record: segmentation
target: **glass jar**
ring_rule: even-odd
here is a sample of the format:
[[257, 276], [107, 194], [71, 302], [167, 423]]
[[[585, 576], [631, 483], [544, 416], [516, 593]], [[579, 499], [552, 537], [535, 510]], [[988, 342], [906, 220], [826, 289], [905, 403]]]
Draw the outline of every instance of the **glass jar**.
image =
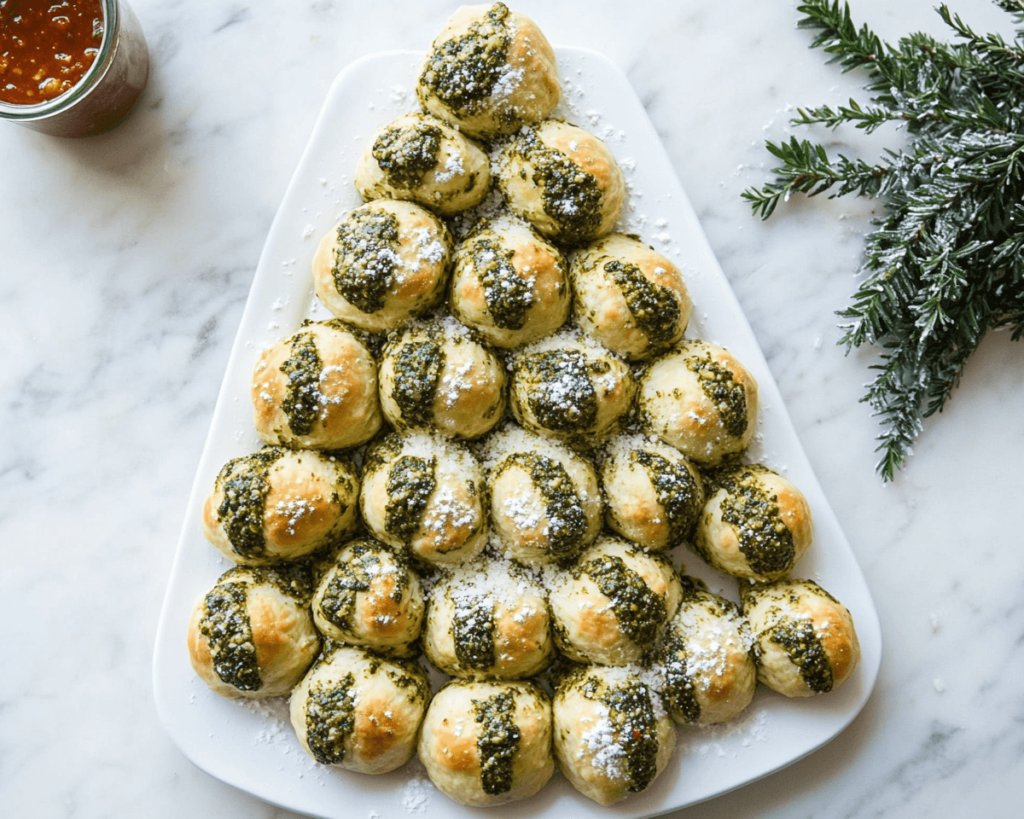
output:
[[129, 113], [146, 86], [149, 69], [148, 49], [140, 23], [131, 8], [121, 0], [102, 0], [104, 31], [98, 55], [80, 81], [67, 92], [47, 101], [29, 105], [12, 104], [0, 101], [0, 119], [12, 121], [42, 133], [67, 137], [87, 136], [108, 131], [121, 122]]

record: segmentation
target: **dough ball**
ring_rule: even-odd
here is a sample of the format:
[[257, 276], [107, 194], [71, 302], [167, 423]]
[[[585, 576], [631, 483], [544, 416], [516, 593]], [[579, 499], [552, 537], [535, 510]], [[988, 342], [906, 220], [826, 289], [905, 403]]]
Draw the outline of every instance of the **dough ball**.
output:
[[585, 247], [575, 255], [570, 270], [573, 292], [573, 314], [579, 327], [609, 349], [631, 361], [644, 360], [668, 350], [682, 338], [692, 311], [692, 303], [681, 273], [673, 263], [633, 236], [615, 233]]
[[435, 694], [426, 715], [419, 740], [418, 755], [431, 781], [445, 795], [462, 804], [477, 807], [501, 804], [530, 797], [545, 785], [553, 773], [551, 705], [548, 695], [538, 686], [529, 682], [493, 682], [458, 680], [448, 683]]
[[430, 593], [423, 648], [431, 662], [445, 674], [460, 677], [518, 679], [530, 677], [547, 667], [554, 655], [554, 646], [550, 633], [550, 619], [544, 590], [517, 565], [507, 560], [496, 560], [487, 556], [457, 568], [434, 585]]
[[271, 445], [330, 450], [350, 448], [364, 443], [374, 436], [382, 423], [377, 388], [377, 364], [361, 337], [336, 319], [324, 322], [307, 322], [295, 333], [273, 344], [259, 356], [251, 381], [255, 429], [263, 441]]
[[498, 165], [498, 184], [511, 210], [528, 221], [543, 235], [560, 244], [577, 245], [590, 242], [610, 232], [618, 220], [625, 201], [625, 185], [622, 173], [612, 153], [600, 139], [582, 128], [555, 120], [548, 120], [536, 126], [523, 128], [502, 151]]
[[417, 94], [425, 110], [472, 136], [485, 139], [512, 133], [525, 124], [537, 122], [547, 117], [559, 102], [561, 94], [554, 52], [544, 35], [532, 20], [523, 14], [509, 10], [502, 2], [491, 5], [463, 6], [449, 19], [433, 43], [418, 80]]
[[488, 443], [488, 476], [491, 492], [491, 522], [506, 554], [514, 560], [530, 565], [544, 564], [572, 558], [594, 541], [601, 527], [603, 508], [595, 470], [588, 461], [552, 439], [511, 427], [495, 435]]
[[357, 524], [359, 485], [359, 472], [348, 458], [306, 450], [291, 450], [281, 447], [266, 447], [254, 453], [233, 459], [222, 468], [203, 506], [202, 523], [205, 536], [218, 550], [237, 563], [247, 565], [266, 565], [307, 555], [327, 544], [351, 533]]
[[611, 440], [599, 468], [606, 504], [605, 522], [613, 530], [648, 549], [663, 550], [673, 547], [690, 536], [706, 500], [703, 483], [695, 466], [676, 449], [652, 438], [639, 435], [622, 435]]
[[682, 601], [676, 614], [669, 623], [664, 640], [656, 655], [654, 667], [662, 679], [661, 692], [666, 709], [677, 723], [704, 725], [725, 722], [738, 716], [751, 702], [756, 688], [757, 675], [752, 648], [753, 638], [747, 621], [735, 603], [708, 591], [701, 580], [684, 576]]
[[740, 453], [750, 444], [757, 422], [757, 383], [742, 365], [726, 350], [704, 341], [684, 341], [677, 350], [655, 361], [641, 379], [638, 401], [641, 421], [645, 428], [702, 466], [717, 466], [727, 457]]
[[312, 610], [314, 621], [323, 635], [335, 640], [385, 653], [408, 654], [421, 633], [425, 611], [424, 598], [420, 581], [404, 551], [396, 550], [371, 538], [360, 538], [343, 546], [319, 584], [313, 599]]
[[480, 203], [490, 188], [490, 160], [483, 150], [460, 133], [436, 118], [421, 114], [412, 113], [400, 116], [379, 130], [364, 150], [355, 170], [355, 187], [364, 200], [387, 199], [411, 200], [443, 216], [449, 216]]
[[754, 636], [758, 679], [771, 689], [788, 697], [807, 697], [835, 690], [852, 675], [860, 660], [860, 648], [852, 617], [843, 605], [812, 580], [786, 579], [767, 584], [740, 583], [742, 605]]
[[580, 555], [570, 568], [558, 574], [549, 585], [549, 600], [556, 644], [561, 653], [573, 660], [613, 666], [621, 666], [640, 661], [647, 650], [653, 647], [661, 629], [677, 610], [681, 596], [680, 580], [669, 560], [659, 553], [650, 553], [627, 541], [605, 536]]
[[443, 298], [453, 246], [449, 231], [436, 215], [411, 202], [379, 198], [356, 208], [323, 237], [313, 258], [312, 269], [316, 296], [334, 316], [370, 332], [383, 332], [395, 328], [408, 319], [428, 312]]
[[581, 666], [573, 669], [558, 681], [553, 699], [554, 747], [561, 770], [579, 792], [602, 805], [610, 805], [647, 788], [666, 767], [675, 749], [676, 741], [675, 727], [663, 708], [656, 692], [629, 669], [598, 666]]
[[436, 565], [455, 565], [474, 558], [486, 546], [488, 508], [484, 476], [480, 464], [466, 448], [443, 438], [418, 433], [402, 434], [391, 433], [367, 450], [360, 503], [364, 521], [376, 538], [393, 546], [406, 548], [415, 558]]
[[553, 333], [567, 320], [570, 307], [570, 293], [566, 263], [561, 253], [521, 220], [506, 216], [481, 222], [458, 248], [455, 255], [450, 298], [452, 311], [463, 323], [472, 328], [494, 346], [509, 349], [519, 347]]
[[615, 432], [630, 407], [636, 388], [632, 372], [625, 362], [593, 342], [563, 332], [524, 348], [513, 358], [510, 390], [510, 402], [514, 416], [522, 425], [540, 433], [573, 442], [591, 442]]
[[309, 611], [311, 580], [307, 567], [290, 565], [279, 569], [238, 567], [223, 573], [212, 589], [196, 601], [188, 627], [187, 642], [192, 666], [201, 679], [216, 693], [223, 696], [257, 699], [286, 695], [300, 680], [319, 652], [320, 642]]
[[417, 736], [431, 696], [429, 681], [422, 667], [412, 661], [386, 660], [361, 649], [328, 643], [321, 657], [293, 692], [290, 699], [290, 720], [305, 751], [317, 762], [369, 774], [382, 774], [399, 768], [411, 759], [415, 751]]
[[766, 582], [787, 576], [811, 544], [813, 531], [810, 508], [804, 496], [788, 479], [761, 465], [746, 465], [714, 473], [712, 490], [699, 520], [693, 540], [694, 549], [712, 566], [730, 575]]
[[436, 430], [443, 435], [469, 439], [479, 437], [492, 429], [502, 418], [506, 404], [506, 375], [503, 363], [491, 350], [474, 340], [467, 329], [450, 317], [438, 321], [415, 323], [392, 336], [384, 351], [379, 372], [381, 403], [385, 418], [398, 429]]

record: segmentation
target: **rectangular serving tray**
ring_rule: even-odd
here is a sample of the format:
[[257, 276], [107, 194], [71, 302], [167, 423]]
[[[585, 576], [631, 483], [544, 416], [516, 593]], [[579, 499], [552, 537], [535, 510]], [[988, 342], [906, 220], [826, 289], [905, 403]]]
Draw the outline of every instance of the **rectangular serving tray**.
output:
[[[231, 355], [190, 497], [159, 624], [153, 666], [155, 696], [160, 718], [174, 742], [195, 765], [218, 779], [273, 804], [323, 819], [414, 814], [430, 817], [481, 817], [483, 811], [458, 805], [432, 788], [418, 760], [391, 774], [374, 777], [317, 765], [303, 752], [290, 727], [283, 699], [257, 703], [230, 700], [211, 693], [190, 667], [185, 637], [191, 607], [231, 565], [203, 539], [200, 508], [222, 465], [231, 458], [255, 451], [261, 444], [253, 429], [248, 384], [260, 350], [296, 329], [304, 318], [329, 318], [313, 294], [309, 265], [318, 240], [347, 212], [360, 203], [352, 182], [357, 159], [372, 132], [392, 119], [417, 107], [414, 89], [421, 53], [389, 52], [365, 57], [344, 69], [332, 84], [314, 129], [268, 235]], [[840, 733], [862, 709], [878, 676], [882, 637], [873, 601], [855, 557], [811, 469], [764, 358], [655, 131], [624, 73], [602, 55], [578, 47], [556, 49], [565, 97], [556, 114], [595, 133], [607, 143], [624, 169], [631, 196], [619, 228], [639, 235], [682, 269], [696, 308], [687, 336], [704, 338], [727, 347], [758, 379], [762, 404], [759, 431], [749, 457], [779, 468], [807, 495], [815, 522], [815, 541], [793, 574], [818, 581], [852, 611], [861, 644], [862, 660], [853, 677], [837, 692], [807, 700], [790, 700], [760, 688], [751, 706], [735, 723], [706, 729], [680, 728], [678, 749], [667, 770], [646, 790], [611, 808], [602, 808], [577, 793], [559, 773], [530, 801], [485, 809], [491, 819], [528, 815], [548, 819], [585, 816], [649, 817], [704, 801], [767, 775], [813, 752]], [[706, 579], [711, 589], [737, 600], [735, 583], [702, 566], [700, 559], [680, 548], [688, 572]]]

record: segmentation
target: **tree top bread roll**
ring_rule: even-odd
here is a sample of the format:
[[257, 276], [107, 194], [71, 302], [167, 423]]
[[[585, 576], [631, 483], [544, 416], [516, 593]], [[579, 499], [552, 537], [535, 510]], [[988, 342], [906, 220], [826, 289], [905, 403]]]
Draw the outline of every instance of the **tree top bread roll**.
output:
[[472, 136], [487, 139], [515, 132], [523, 125], [540, 121], [548, 116], [558, 103], [561, 96], [555, 55], [545, 36], [532, 20], [525, 15], [508, 9], [502, 2], [491, 5], [462, 6], [447, 22], [428, 53], [417, 86], [418, 97], [426, 110]]
[[365, 148], [355, 171], [355, 186], [360, 195], [367, 200], [383, 198], [411, 200], [443, 216], [449, 216], [479, 204], [487, 194], [490, 184], [490, 160], [481, 148], [442, 121], [428, 115], [412, 113], [400, 116], [377, 131]]

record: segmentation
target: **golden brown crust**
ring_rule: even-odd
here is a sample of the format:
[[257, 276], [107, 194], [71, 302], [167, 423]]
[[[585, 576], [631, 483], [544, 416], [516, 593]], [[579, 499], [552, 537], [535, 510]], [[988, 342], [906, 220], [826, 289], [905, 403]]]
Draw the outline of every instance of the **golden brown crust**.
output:
[[[332, 315], [369, 332], [383, 332], [393, 329], [409, 318], [429, 312], [443, 297], [449, 270], [451, 250], [451, 238], [444, 224], [431, 212], [414, 203], [400, 200], [378, 199], [359, 206], [320, 240], [312, 261], [312, 274], [316, 295]], [[373, 312], [367, 312], [351, 302], [339, 291], [334, 277], [335, 255], [338, 245], [338, 230], [342, 223], [350, 224], [365, 214], [389, 214], [396, 219], [398, 236], [395, 251], [395, 273], [388, 283], [381, 308]]]
[[[768, 584], [742, 585], [743, 607], [756, 641], [758, 679], [771, 689], [789, 697], [808, 697], [836, 689], [849, 679], [859, 663], [860, 647], [852, 617], [847, 608], [811, 580], [787, 579]], [[800, 651], [793, 652], [793, 632], [799, 633]], [[806, 628], [810, 630], [812, 637], [798, 630]]]
[[[510, 682], [456, 681], [448, 684], [435, 694], [423, 723], [418, 748], [419, 757], [434, 785], [443, 793], [461, 804], [478, 807], [502, 804], [532, 796], [544, 786], [553, 772], [551, 706], [546, 694], [533, 684]], [[512, 758], [508, 789], [495, 793], [484, 790], [481, 766], [481, 753], [478, 742], [481, 724], [475, 717], [476, 704], [503, 693], [511, 693], [514, 700], [514, 723], [519, 732], [519, 741]]]
[[[510, 34], [506, 60], [499, 89], [479, 111], [459, 111], [442, 100], [421, 76], [417, 89], [418, 98], [428, 112], [449, 122], [471, 136], [487, 139], [517, 131], [522, 125], [540, 121], [549, 115], [561, 98], [556, 59], [553, 49], [540, 28], [527, 16], [511, 10], [506, 21]], [[432, 45], [432, 51], [438, 51], [448, 42], [464, 35], [494, 7], [489, 4], [460, 7], [446, 23]]]
[[[315, 449], [344, 449], [365, 443], [378, 431], [382, 421], [377, 393], [377, 366], [366, 346], [352, 333], [333, 322], [314, 322], [306, 325], [292, 335], [273, 344], [261, 354], [254, 369], [250, 387], [257, 434], [268, 444]], [[283, 367], [293, 354], [293, 342], [313, 337], [322, 368], [316, 386], [317, 413], [309, 432], [294, 432], [288, 414], [284, 409], [291, 390], [291, 380]]]
[[[682, 342], [677, 350], [655, 361], [642, 378], [639, 393], [642, 423], [646, 429], [702, 466], [717, 466], [728, 456], [740, 453], [749, 445], [756, 427], [758, 399], [757, 383], [753, 377], [729, 352], [708, 342], [694, 340]], [[731, 431], [722, 411], [701, 387], [698, 378], [685, 362], [693, 357], [706, 358], [729, 373], [732, 380], [741, 387], [744, 398], [744, 417], [738, 421], [739, 435]]]

